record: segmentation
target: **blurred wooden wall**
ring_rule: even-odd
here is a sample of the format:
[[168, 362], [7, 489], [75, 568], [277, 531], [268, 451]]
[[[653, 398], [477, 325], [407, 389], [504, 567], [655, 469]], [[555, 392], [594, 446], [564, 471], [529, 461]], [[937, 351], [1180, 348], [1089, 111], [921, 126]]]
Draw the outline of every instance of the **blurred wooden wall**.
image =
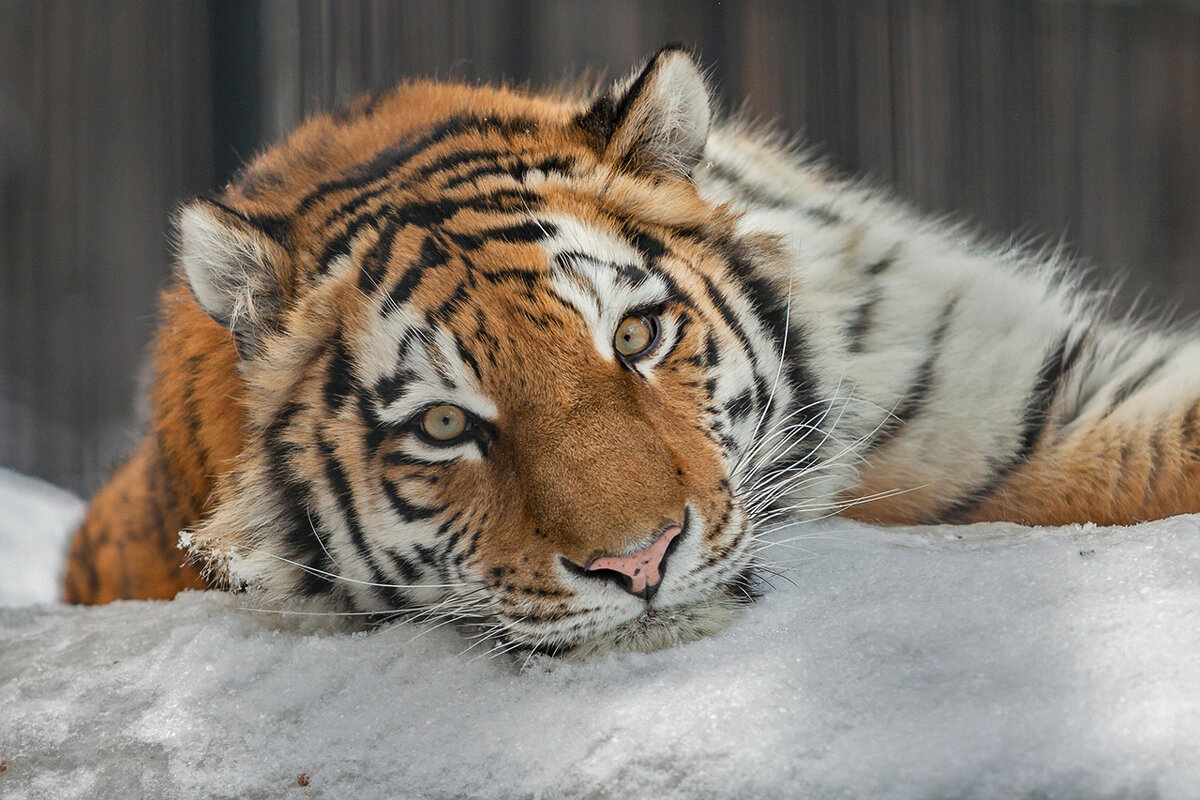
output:
[[1123, 279], [1122, 294], [1152, 312], [1187, 314], [1200, 310], [1200, 15], [1195, 4], [858, 0], [717, 2], [641, 0], [451, 0], [327, 2], [283, 0], [138, 1], [5, 0], [0, 12], [0, 463], [86, 492], [93, 489], [139, 431], [133, 405], [154, 315], [154, 295], [170, 269], [169, 216], [176, 200], [224, 181], [241, 160], [309, 114], [411, 75], [548, 84], [590, 69], [620, 73], [667, 41], [694, 44], [731, 107], [799, 133], [846, 173], [864, 173], [928, 210], [972, 219], [984, 232], [1068, 242], [1094, 270], [1097, 283]]

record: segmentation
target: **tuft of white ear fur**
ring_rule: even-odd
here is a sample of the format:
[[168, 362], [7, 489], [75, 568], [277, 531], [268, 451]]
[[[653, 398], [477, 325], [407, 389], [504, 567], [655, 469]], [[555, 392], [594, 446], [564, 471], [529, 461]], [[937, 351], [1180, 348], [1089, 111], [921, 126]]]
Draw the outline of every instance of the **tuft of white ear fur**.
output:
[[191, 291], [202, 309], [217, 322], [232, 331], [242, 344], [255, 345], [265, 329], [273, 324], [283, 300], [277, 270], [284, 251], [268, 234], [237, 213], [211, 201], [199, 200], [184, 207], [178, 217], [179, 243], [179, 261]]
[[712, 119], [711, 97], [699, 67], [687, 51], [675, 45], [660, 50], [646, 66], [602, 95], [580, 119], [580, 124], [600, 136], [604, 144], [605, 157], [623, 165], [687, 178], [703, 156]]

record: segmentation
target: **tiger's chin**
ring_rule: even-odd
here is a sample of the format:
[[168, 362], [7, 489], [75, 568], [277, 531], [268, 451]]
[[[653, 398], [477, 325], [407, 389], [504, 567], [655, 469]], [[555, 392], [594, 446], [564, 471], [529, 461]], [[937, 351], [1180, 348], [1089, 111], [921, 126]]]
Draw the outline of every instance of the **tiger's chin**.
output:
[[558, 655], [573, 660], [587, 660], [601, 655], [638, 652], [649, 653], [696, 641], [721, 632], [731, 624], [742, 609], [753, 602], [757, 595], [749, 588], [750, 580], [747, 575], [724, 587], [712, 597], [689, 605], [664, 608], [649, 608], [633, 619], [559, 650]]
[[730, 625], [746, 602], [724, 597], [696, 605], [677, 608], [648, 610], [632, 620], [617, 626], [599, 635], [574, 645], [561, 655], [572, 660], [584, 660], [608, 653], [653, 652], [692, 642], [720, 632]]

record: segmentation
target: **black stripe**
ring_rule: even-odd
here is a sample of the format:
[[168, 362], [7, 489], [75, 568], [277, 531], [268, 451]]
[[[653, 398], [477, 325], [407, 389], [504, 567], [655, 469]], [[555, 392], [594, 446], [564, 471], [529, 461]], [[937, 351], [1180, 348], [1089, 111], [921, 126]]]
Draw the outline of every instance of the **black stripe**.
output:
[[445, 182], [441, 187], [443, 191], [451, 190], [467, 183], [471, 183], [488, 176], [503, 175], [508, 175], [518, 182], [522, 182], [529, 171], [536, 170], [546, 173], [555, 172], [570, 173], [574, 166], [574, 160], [565, 157], [553, 156], [532, 165], [521, 163], [507, 165], [495, 164], [486, 164], [468, 171]]
[[406, 269], [397, 282], [388, 292], [392, 304], [387, 307], [401, 307], [408, 302], [420, 282], [426, 271], [440, 267], [446, 264], [449, 259], [449, 255], [440, 242], [432, 235], [427, 235], [422, 243], [421, 250], [416, 263]]
[[[363, 228], [375, 225], [379, 218], [374, 214], [364, 214], [352, 220], [343, 231], [326, 242], [322, 250], [318, 263], [318, 273], [327, 275], [333, 261], [342, 256], [348, 256], [351, 252], [353, 240]], [[327, 230], [332, 223], [328, 222], [325, 226]]]
[[507, 267], [492, 271], [478, 271], [478, 277], [491, 283], [514, 282], [520, 283], [528, 287], [537, 287], [544, 281], [544, 273], [538, 270], [513, 267]]
[[738, 192], [747, 204], [771, 208], [793, 207], [795, 205], [792, 200], [772, 193], [765, 187], [748, 182], [744, 177], [734, 171], [726, 165], [711, 160], [707, 166], [708, 173], [714, 177], [728, 184]]
[[[284, 440], [283, 436], [295, 416], [307, 408], [302, 404], [292, 400], [285, 406], [280, 414], [264, 431], [264, 440], [268, 466], [268, 479], [280, 500], [279, 507], [287, 518], [283, 525], [284, 541], [288, 548], [287, 555], [291, 560], [310, 568], [301, 570], [297, 589], [304, 596], [314, 596], [328, 593], [331, 589], [340, 590], [333, 576], [336, 566], [330, 559], [315, 529], [316, 522], [310, 518], [311, 488], [308, 483], [294, 475], [290, 467], [292, 451], [296, 448]], [[309, 570], [317, 570], [327, 574], [321, 575]]]
[[[389, 216], [382, 218], [383, 224], [376, 241], [365, 255], [360, 264], [358, 287], [365, 295], [369, 296], [381, 287], [388, 270], [392, 255], [392, 247], [400, 228], [400, 222]], [[329, 269], [329, 263], [325, 262], [321, 265], [323, 269]]]
[[728, 244], [722, 248], [725, 252], [732, 276], [749, 302], [750, 306], [764, 322], [778, 350], [782, 347], [785, 333], [788, 329], [788, 312], [786, 296], [779, 285], [763, 277], [756, 268], [752, 259], [742, 248], [732, 244]]
[[897, 406], [876, 431], [867, 445], [865, 451], [870, 452], [877, 449], [892, 439], [902, 426], [910, 422], [927, 405], [937, 362], [941, 353], [941, 346], [951, 322], [953, 314], [959, 300], [957, 296], [946, 305], [940, 315], [938, 324], [931, 335], [928, 345], [929, 353], [923, 362], [919, 365], [913, 378]]
[[381, 420], [372, 406], [371, 401], [366, 393], [358, 393], [358, 406], [360, 418], [367, 431], [364, 441], [367, 456], [372, 459], [391, 431], [391, 427]]
[[437, 507], [419, 506], [402, 497], [396, 485], [390, 479], [382, 478], [382, 486], [390, 504], [402, 521], [409, 523], [427, 519], [445, 510], [444, 507]]
[[800, 207], [801, 212], [823, 223], [832, 225], [841, 224], [844, 220], [830, 205], [820, 205], [822, 206]]
[[383, 460], [387, 465], [392, 466], [423, 467], [440, 467], [445, 465], [441, 462], [424, 460], [400, 451], [390, 451], [383, 456]]
[[669, 361], [678, 347], [686, 338], [689, 326], [692, 324], [693, 318], [691, 314], [681, 310], [678, 314], [677, 319], [677, 324], [673, 339], [668, 349], [663, 352], [659, 358], [659, 364], [664, 365]]
[[[669, 251], [663, 240], [652, 234], [637, 230], [628, 225], [624, 225], [620, 228], [622, 233], [642, 256], [646, 267], [650, 272], [665, 282], [669, 300], [687, 305], [694, 309], [695, 301], [675, 280], [669, 273], [658, 267], [658, 263]], [[590, 258], [584, 253], [584, 258]]]
[[455, 168], [474, 161], [489, 160], [494, 162], [507, 157], [513, 157], [512, 151], [506, 151], [491, 148], [487, 149], [473, 149], [454, 152], [437, 158], [432, 161], [417, 168], [410, 174], [405, 176], [406, 181], [413, 181], [422, 180], [441, 172]]
[[465, 250], [470, 251], [479, 249], [489, 242], [498, 241], [509, 243], [530, 243], [537, 242], [554, 235], [557, 227], [549, 223], [532, 220], [528, 220], [516, 224], [486, 229], [477, 233], [468, 234], [447, 232], [446, 237]]
[[[749, 252], [735, 243], [727, 243], [724, 248], [735, 280], [740, 286], [751, 307], [766, 327], [786, 368], [784, 372], [792, 391], [791, 404], [792, 408], [813, 407], [817, 400], [817, 383], [809, 367], [811, 357], [807, 340], [799, 324], [789, 321], [790, 310], [786, 295], [779, 284], [762, 276]], [[771, 387], [761, 380], [761, 374], [756, 365], [755, 374], [759, 382], [756, 409], [761, 414], [771, 400]], [[767, 374], [773, 377], [775, 370], [769, 370]], [[814, 408], [810, 418], [819, 412]]]
[[705, 353], [704, 357], [706, 366], [716, 366], [720, 363], [719, 347], [715, 336], [710, 331], [707, 337], [705, 347]]
[[391, 173], [407, 164], [426, 150], [447, 139], [467, 133], [479, 133], [495, 131], [508, 135], [533, 132], [538, 124], [530, 118], [501, 118], [494, 116], [482, 118], [468, 115], [449, 118], [423, 135], [404, 140], [382, 151], [368, 162], [354, 166], [342, 177], [320, 183], [301, 200], [296, 213], [303, 213], [309, 210], [330, 193], [363, 187], [373, 182], [387, 178]]
[[880, 260], [868, 266], [865, 271], [869, 276], [879, 276], [889, 269], [895, 262], [895, 256], [890, 254]]
[[1018, 448], [1007, 460], [1000, 464], [990, 464], [992, 473], [984, 483], [938, 514], [936, 519], [948, 522], [961, 522], [986, 499], [994, 494], [1015, 469], [1028, 461], [1043, 436], [1050, 419], [1050, 412], [1066, 375], [1070, 372], [1080, 351], [1077, 346], [1068, 350], [1069, 333], [1061, 338], [1039, 370], [1022, 415]]
[[342, 333], [339, 331], [334, 337], [331, 347], [331, 355], [323, 390], [325, 404], [331, 410], [336, 411], [340, 409], [351, 395], [355, 394], [358, 388], [353, 376], [353, 365]]
[[1154, 376], [1169, 360], [1169, 356], [1164, 354], [1155, 359], [1139, 373], [1124, 383], [1114, 391], [1108, 414], [1114, 410], [1126, 400], [1146, 385], [1150, 378]]
[[435, 570], [441, 573], [443, 566], [443, 562], [437, 556], [436, 550], [418, 543], [413, 543], [412, 549], [418, 561]]
[[[360, 558], [367, 564], [373, 584], [388, 584], [388, 578], [381, 570], [367, 541], [353, 499], [353, 495], [346, 473], [337, 459], [334, 449], [322, 436], [318, 435], [317, 444], [322, 460], [325, 477], [340, 513], [349, 531], [351, 540]], [[409, 604], [404, 595], [393, 586], [382, 585], [366, 587], [371, 591], [383, 597], [392, 609], [399, 609]]]
[[878, 286], [873, 286], [870, 291], [868, 297], [857, 308], [851, 323], [847, 326], [846, 333], [848, 340], [848, 349], [851, 354], [863, 353], [864, 341], [871, 327], [874, 307], [880, 301], [882, 294]]
[[708, 299], [724, 322], [732, 331], [741, 344], [743, 349], [751, 363], [753, 371], [757, 374], [759, 365], [749, 337], [736, 316], [711, 278], [705, 274], [700, 274]]
[[420, 202], [413, 202], [398, 206], [386, 204], [373, 212], [368, 212], [350, 221], [344, 231], [329, 240], [323, 248], [320, 263], [320, 272], [327, 272], [331, 261], [339, 255], [350, 252], [350, 243], [363, 227], [384, 223], [380, 238], [364, 262], [364, 269], [369, 269], [374, 280], [378, 282], [386, 271], [392, 242], [400, 229], [409, 225], [427, 228], [436, 228], [464, 210], [507, 213], [517, 203], [528, 204], [530, 200], [526, 194], [512, 189], [500, 189], [484, 195], [474, 195], [463, 198], [449, 198]]
[[498, 164], [486, 164], [454, 177], [442, 184], [441, 189], [445, 191], [452, 190], [464, 184], [471, 183], [488, 176], [506, 175], [516, 178], [516, 172], [513, 168]]
[[[877, 282], [872, 282], [868, 290], [866, 298], [856, 309], [852, 320], [847, 328], [846, 334], [849, 341], [848, 346], [849, 352], [855, 354], [863, 352], [865, 338], [870, 331], [872, 325], [875, 307], [882, 298], [882, 291]], [[887, 271], [894, 264], [895, 258], [894, 254], [889, 254], [878, 261], [867, 266], [865, 270], [866, 276], [877, 277]]]
[[375, 392], [383, 405], [390, 405], [402, 396], [409, 384], [419, 378], [415, 372], [406, 368], [400, 368], [398, 371], [377, 381], [374, 387]]
[[405, 581], [409, 583], [413, 583], [419, 580], [422, 576], [421, 571], [408, 559], [401, 555], [393, 548], [388, 548], [385, 551], [400, 577]]
[[622, 231], [634, 247], [642, 254], [648, 265], [652, 267], [659, 260], [668, 253], [668, 249], [663, 241], [659, 238], [646, 232], [626, 228]]
[[443, 198], [421, 202], [412, 202], [395, 208], [390, 214], [403, 224], [429, 228], [440, 225], [464, 210], [483, 212], [506, 212], [528, 203], [529, 198], [527, 194], [517, 189], [496, 189], [488, 194], [470, 196], [462, 198]]
[[725, 411], [735, 423], [745, 419], [752, 412], [752, 391], [748, 388], [724, 405]]
[[[363, 191], [332, 210], [327, 214], [323, 222], [323, 228], [328, 229], [338, 221], [354, 215], [368, 202], [386, 193], [394, 188], [391, 184], [386, 183], [371, 189]], [[372, 219], [371, 213], [357, 217], [355, 222]]]
[[197, 199], [212, 205], [254, 227], [272, 239], [278, 244], [286, 248], [290, 226], [290, 221], [286, 216], [254, 213], [247, 211], [241, 211], [219, 200], [215, 194], [203, 195]]
[[455, 287], [451, 295], [437, 306], [426, 311], [424, 317], [427, 325], [434, 328], [437, 321], [446, 321], [452, 313], [463, 305], [469, 298], [468, 283], [460, 281]]
[[[538, 169], [545, 172], [556, 171], [569, 171], [574, 165], [570, 159], [552, 156], [532, 166], [522, 163], [506, 165], [491, 163], [473, 169], [444, 183], [440, 190], [445, 191], [484, 176], [506, 174], [520, 183], [531, 169]], [[397, 188], [393, 183], [386, 183], [363, 191], [327, 214], [323, 226], [327, 230], [340, 220], [355, 214], [369, 201]], [[361, 215], [354, 219], [345, 231], [329, 244], [325, 250], [335, 250], [339, 242], [351, 239], [360, 228], [373, 221], [376, 216], [382, 216], [389, 211], [386, 205], [374, 212]], [[418, 177], [424, 177], [428, 166], [422, 168], [414, 178], [405, 177], [403, 181], [406, 186]], [[459, 154], [441, 159], [443, 165], [452, 160], [459, 160]], [[481, 157], [481, 151], [472, 151], [469, 155], [476, 158]], [[512, 194], [504, 194], [505, 198], [512, 199]], [[496, 157], [504, 154], [492, 152]]]
[[649, 278], [650, 274], [644, 269], [636, 265], [628, 264], [611, 264], [612, 269], [616, 272], [622, 282], [628, 286], [635, 287], [640, 286]]
[[470, 368], [476, 379], [479, 383], [483, 383], [483, 376], [478, 362], [474, 356], [468, 351], [462, 342], [461, 343], [456, 336], [453, 340], [458, 357], [462, 361]]

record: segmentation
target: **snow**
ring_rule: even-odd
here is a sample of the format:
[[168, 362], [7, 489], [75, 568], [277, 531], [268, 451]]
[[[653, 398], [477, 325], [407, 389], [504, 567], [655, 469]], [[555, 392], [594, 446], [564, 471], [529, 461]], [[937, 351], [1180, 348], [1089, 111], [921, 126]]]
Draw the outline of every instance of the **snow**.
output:
[[[450, 628], [399, 624], [367, 633], [346, 633], [329, 616], [278, 616], [253, 609], [245, 596], [189, 592], [173, 602], [128, 602], [90, 609], [45, 604], [46, 587], [21, 589], [39, 604], [0, 609], [0, 792], [3, 798], [164, 797], [566, 797], [1090, 797], [1195, 798], [1200, 782], [1200, 517], [1180, 517], [1129, 528], [1030, 529], [1008, 524], [882, 530], [838, 519], [789, 530], [764, 555], [785, 578], [726, 632], [701, 642], [650, 655], [610, 656], [584, 663], [538, 658], [526, 663], [486, 658]], [[44, 578], [46, 552], [78, 512], [78, 502], [1, 474], [5, 548], [23, 528]], [[6, 581], [26, 555], [0, 551]]]
[[0, 468], [0, 606], [53, 601], [57, 596], [61, 565], [70, 532], [83, 517], [84, 503], [71, 493], [39, 480]]

